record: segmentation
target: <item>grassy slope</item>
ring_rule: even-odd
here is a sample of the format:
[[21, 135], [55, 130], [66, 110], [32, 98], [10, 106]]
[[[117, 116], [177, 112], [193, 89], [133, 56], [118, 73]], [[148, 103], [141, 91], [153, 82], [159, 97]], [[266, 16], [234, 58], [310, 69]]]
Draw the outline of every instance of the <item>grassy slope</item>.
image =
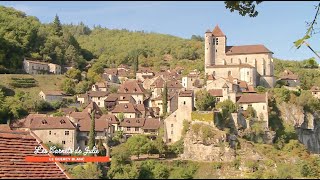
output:
[[[62, 75], [36, 75], [18, 74], [1, 74], [0, 76], [1, 82], [0, 80], [0, 85], [2, 85], [13, 90], [18, 91], [22, 91], [29, 92], [31, 97], [37, 97], [40, 91], [43, 90], [60, 90], [61, 84], [63, 81], [65, 77]], [[27, 88], [14, 88], [9, 85], [10, 82], [12, 77], [21, 78], [30, 78], [32, 77], [37, 81], [38, 85], [37, 87]]]

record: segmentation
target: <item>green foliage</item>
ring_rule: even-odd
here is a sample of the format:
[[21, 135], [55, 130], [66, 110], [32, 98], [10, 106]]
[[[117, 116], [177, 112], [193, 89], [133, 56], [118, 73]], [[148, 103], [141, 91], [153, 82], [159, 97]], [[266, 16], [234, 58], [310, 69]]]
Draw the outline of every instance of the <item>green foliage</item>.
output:
[[163, 115], [166, 115], [168, 106], [168, 91], [167, 84], [166, 82], [163, 90], [162, 97], [163, 98], [162, 101]]
[[72, 68], [68, 70], [65, 74], [66, 77], [71, 79], [80, 81], [81, 79], [81, 71], [78, 69]]
[[273, 90], [275, 98], [276, 98], [276, 102], [280, 104], [282, 102], [288, 102], [290, 99], [290, 90], [289, 90], [285, 88], [274, 88]]
[[304, 60], [303, 63], [303, 67], [306, 68], [318, 68], [319, 66], [316, 60], [314, 59], [316, 58], [309, 58], [311, 59]]
[[88, 162], [90, 163], [86, 163], [83, 165], [78, 165], [71, 169], [70, 173], [72, 176], [73, 177], [77, 179], [98, 179], [102, 177], [102, 171], [96, 163]]
[[257, 5], [264, 1], [224, 1], [225, 5], [225, 7], [231, 11], [231, 12], [238, 11], [241, 16], [245, 16], [248, 15], [250, 17], [256, 17], [258, 15], [258, 11], [255, 10], [256, 5]]
[[111, 164], [124, 164], [128, 162], [130, 162], [131, 151], [128, 148], [126, 144], [121, 144], [117, 146], [112, 148], [111, 154], [112, 160]]
[[89, 149], [92, 150], [95, 145], [95, 133], [96, 135], [95, 128], [95, 115], [96, 111], [94, 109], [91, 113], [91, 117], [90, 128], [89, 137], [89, 141], [88, 146], [89, 144]]
[[181, 140], [177, 141], [174, 143], [168, 146], [169, 153], [170, 152], [171, 152], [177, 155], [180, 154], [182, 154], [184, 150], [184, 143], [183, 139], [179, 139]]
[[212, 165], [214, 169], [216, 169], [217, 170], [222, 168], [222, 163], [220, 162], [213, 162], [213, 165]]
[[190, 127], [190, 122], [186, 120], [183, 120], [183, 127], [182, 132], [182, 136], [186, 136], [185, 135], [189, 129]]
[[63, 91], [67, 94], [72, 95], [74, 95], [75, 91], [75, 87], [76, 85], [74, 81], [71, 79], [67, 78], [63, 81], [62, 86], [63, 87], [61, 87]]
[[249, 107], [248, 107], [246, 111], [247, 111], [248, 115], [248, 118], [256, 118], [257, 117], [256, 110], [251, 106]]
[[12, 82], [11, 81], [10, 86], [14, 87], [15, 88], [28, 88], [37, 86], [37, 83], [35, 79], [33, 78], [11, 78]]
[[193, 121], [198, 120], [196, 121], [212, 122], [214, 121], [214, 116], [213, 112], [205, 113], [201, 113], [196, 111], [192, 111], [194, 112], [191, 112], [191, 118]]
[[209, 94], [208, 91], [204, 90], [201, 90], [196, 93], [196, 108], [201, 111], [213, 110], [211, 109], [214, 107], [215, 103], [215, 97]]
[[117, 117], [120, 121], [121, 123], [123, 121], [125, 117], [123, 112], [119, 113]]
[[83, 94], [89, 90], [90, 90], [91, 86], [90, 87], [90, 82], [86, 81], [80, 81], [77, 85], [76, 83], [75, 89], [75, 93], [79, 94]]
[[262, 86], [257, 86], [256, 90], [258, 94], [259, 93], [265, 93], [266, 92], [266, 88]]
[[112, 85], [111, 85], [109, 89], [109, 92], [112, 93], [117, 93], [118, 89], [116, 86]]
[[133, 155], [137, 155], [138, 159], [140, 154], [148, 153], [153, 149], [151, 141], [147, 136], [143, 135], [136, 135], [131, 137], [127, 140], [126, 144], [129, 150]]

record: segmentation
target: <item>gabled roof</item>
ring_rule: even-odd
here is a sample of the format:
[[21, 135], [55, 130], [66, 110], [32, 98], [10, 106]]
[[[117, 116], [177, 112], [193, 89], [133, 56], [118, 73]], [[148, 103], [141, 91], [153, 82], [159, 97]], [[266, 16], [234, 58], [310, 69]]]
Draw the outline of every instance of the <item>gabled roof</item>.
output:
[[42, 117], [47, 117], [47, 115], [45, 114], [29, 114], [28, 116], [24, 118], [19, 120], [15, 120], [15, 121], [11, 123], [11, 127], [16, 128], [30, 128], [31, 123], [33, 119], [39, 117], [40, 119], [40, 117], [44, 118]]
[[110, 75], [118, 75], [118, 70], [115, 68], [105, 68], [104, 71], [105, 74]]
[[108, 122], [110, 124], [119, 124], [120, 123], [116, 116], [111, 114], [104, 114], [98, 119], [100, 120], [104, 120]]
[[[79, 130], [82, 132], [89, 132], [91, 128], [91, 119], [89, 114], [87, 113], [89, 118], [81, 119], [78, 121]], [[102, 132], [109, 128], [109, 124], [108, 121], [101, 119], [101, 116], [98, 120], [96, 117], [94, 121], [95, 123], [95, 131], [98, 132]]]
[[213, 30], [212, 32], [213, 36], [218, 37], [226, 36], [224, 34], [218, 25], [216, 25], [216, 26]]
[[183, 88], [183, 87], [179, 81], [175, 80], [170, 80], [172, 81], [168, 81], [167, 84], [167, 88]]
[[299, 79], [298, 75], [295, 75], [292, 71], [288, 70], [284, 70], [286, 71], [282, 72], [280, 79], [283, 80], [298, 80]]
[[[12, 130], [6, 125], [0, 125], [0, 179], [4, 178], [13, 179], [40, 179], [38, 178], [45, 179], [51, 178], [58, 179], [68, 179], [72, 178], [65, 170], [61, 163], [47, 162], [36, 163], [34, 162], [26, 162], [25, 159], [26, 156], [34, 155], [35, 147], [40, 146], [43, 148], [48, 150], [38, 137], [33, 133], [25, 131], [17, 130]], [[54, 156], [47, 154], [39, 154], [36, 156], [41, 156], [45, 157]]]
[[266, 101], [266, 94], [242, 94], [238, 100], [237, 102], [240, 103], [265, 103]]
[[89, 97], [106, 97], [109, 93], [110, 92], [102, 91], [88, 91], [87, 93]]
[[164, 83], [165, 83], [164, 79], [160, 76], [159, 75], [156, 79], [150, 86], [152, 86], [156, 88], [160, 88], [164, 87]]
[[145, 121], [144, 125], [143, 125], [142, 129], [159, 129], [160, 127], [160, 121], [157, 119], [151, 118], [147, 118]]
[[317, 86], [312, 86], [310, 90], [313, 92], [320, 92], [320, 88]]
[[136, 94], [142, 94], [146, 93], [146, 91], [143, 87], [142, 84], [135, 80], [130, 80], [126, 81], [119, 87], [118, 92], [119, 93]]
[[120, 103], [122, 104], [117, 104], [113, 110], [110, 112], [115, 113], [122, 113], [120, 112], [127, 113], [140, 113], [135, 107], [133, 104], [129, 103]]
[[99, 117], [103, 114], [101, 110], [97, 104], [95, 102], [91, 101], [84, 109], [82, 112], [89, 112], [89, 108], [90, 109], [90, 113], [93, 111], [91, 110], [95, 110], [96, 111], [96, 115], [100, 116]]
[[229, 87], [226, 83], [221, 87], [224, 88], [229, 88]]
[[36, 117], [34, 118], [33, 118], [30, 124], [30, 129], [34, 130], [37, 129], [71, 129], [75, 130], [76, 128], [74, 124], [66, 117]]
[[193, 91], [191, 90], [183, 90], [179, 92], [179, 97], [193, 97]]
[[212, 89], [208, 90], [208, 93], [213, 96], [216, 97], [222, 97], [223, 95], [222, 89]]
[[261, 44], [257, 45], [250, 45], [234, 46], [226, 46], [226, 55], [244, 54], [249, 54], [266, 53], [274, 53], [268, 49], [263, 45], [259, 45]]
[[45, 95], [58, 96], [63, 96], [64, 94], [64, 92], [62, 91], [52, 91], [42, 90], [42, 91]]
[[154, 75], [154, 71], [150, 68], [146, 67], [139, 67], [139, 71], [138, 69], [137, 73], [153, 73]]
[[124, 127], [143, 127], [144, 124], [146, 119], [144, 118], [125, 118], [120, 124], [119, 126]]

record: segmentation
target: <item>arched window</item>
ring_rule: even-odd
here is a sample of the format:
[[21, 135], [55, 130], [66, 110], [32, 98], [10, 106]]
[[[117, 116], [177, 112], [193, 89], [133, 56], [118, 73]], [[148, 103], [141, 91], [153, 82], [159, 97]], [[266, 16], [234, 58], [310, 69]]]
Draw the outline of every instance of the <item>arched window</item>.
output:
[[246, 56], [245, 61], [247, 64], [247, 58]]

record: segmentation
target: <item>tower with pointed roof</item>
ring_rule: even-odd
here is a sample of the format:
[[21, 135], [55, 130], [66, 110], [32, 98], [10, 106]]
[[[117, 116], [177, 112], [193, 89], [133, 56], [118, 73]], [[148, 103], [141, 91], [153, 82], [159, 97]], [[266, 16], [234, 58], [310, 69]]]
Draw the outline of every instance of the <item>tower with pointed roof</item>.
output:
[[246, 81], [250, 85], [255, 86], [273, 87], [275, 83], [274, 71], [274, 66], [272, 56], [273, 52], [268, 49], [263, 45], [259, 44], [255, 45], [227, 46], [226, 42], [227, 40], [226, 35], [222, 31], [218, 25], [212, 31], [208, 30], [205, 33], [205, 74], [225, 78], [231, 75], [239, 80]]

